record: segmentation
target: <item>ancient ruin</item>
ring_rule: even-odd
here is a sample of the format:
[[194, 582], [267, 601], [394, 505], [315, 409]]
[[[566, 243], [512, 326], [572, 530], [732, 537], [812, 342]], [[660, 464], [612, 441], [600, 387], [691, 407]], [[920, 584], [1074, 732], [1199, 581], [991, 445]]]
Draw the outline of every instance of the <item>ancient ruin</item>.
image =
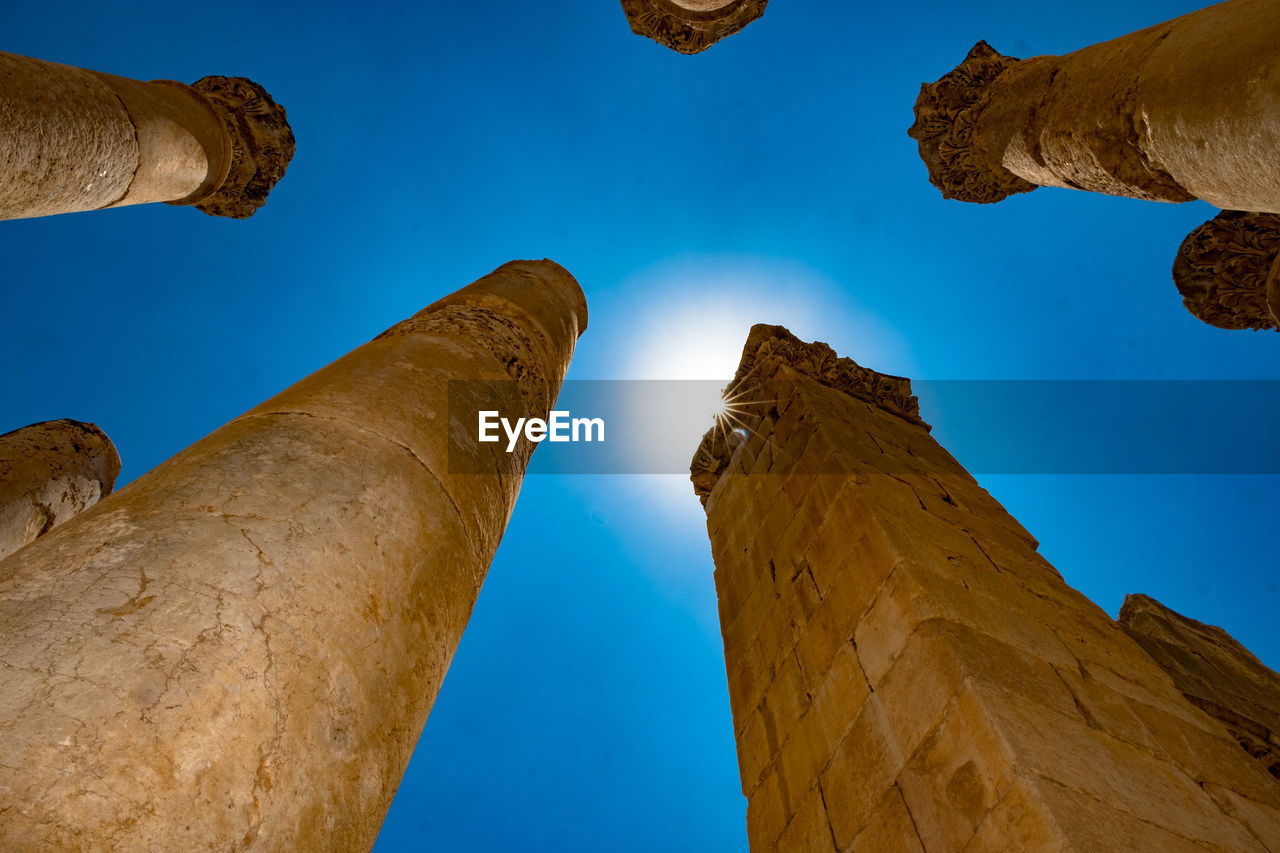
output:
[[1269, 0], [1230, 0], [1156, 26], [1064, 55], [1015, 60], [980, 41], [956, 69], [921, 90], [910, 135], [917, 140], [932, 182], [949, 198], [986, 204], [1041, 186], [1066, 187], [1135, 198], [1177, 202], [1199, 198], [1223, 209], [1280, 213], [1280, 168], [1275, 167], [1280, 131], [1273, 104], [1280, 91], [1280, 72], [1273, 35], [1280, 26], [1280, 7]]
[[1224, 630], [1189, 619], [1142, 595], [1129, 595], [1119, 615], [1119, 623], [1172, 678], [1177, 688], [1191, 703], [1222, 723], [1245, 751], [1263, 764], [1271, 775], [1280, 780], [1280, 675], [1266, 666]]
[[909, 134], [916, 139], [931, 181], [948, 199], [987, 204], [1046, 185], [1159, 201], [1180, 202], [1201, 199], [1230, 212], [1190, 235], [1178, 256], [1173, 275], [1190, 311], [1205, 322], [1225, 329], [1274, 328], [1275, 319], [1267, 304], [1265, 271], [1259, 283], [1248, 246], [1218, 270], [1204, 263], [1205, 256], [1233, 252], [1224, 236], [1241, 233], [1241, 215], [1250, 218], [1249, 234], [1264, 233], [1272, 247], [1280, 238], [1273, 214], [1280, 214], [1280, 170], [1275, 167], [1280, 131], [1274, 108], [1280, 89], [1274, 34], [1280, 26], [1280, 7], [1268, 0], [1230, 0], [1179, 18], [1062, 56], [1039, 56], [1023, 60], [1002, 55], [985, 42], [979, 42], [957, 68], [921, 89]]
[[121, 461], [115, 447], [103, 431], [94, 424], [65, 419], [35, 424], [0, 436], [0, 558], [5, 557], [89, 508], [111, 493], [121, 468]]
[[[823, 344], [803, 343], [781, 327], [755, 326], [726, 399], [748, 401], [703, 440], [692, 465], [692, 480], [707, 513], [750, 844], [752, 851], [1001, 851], [1043, 849], [1090, 851], [1272, 850], [1280, 839], [1280, 783], [1238, 743], [1244, 731], [1258, 744], [1272, 743], [1280, 678], [1209, 628], [1131, 603], [1124, 628], [1076, 591], [1037, 552], [1037, 543], [929, 434], [907, 380], [864, 369]], [[1216, 676], [1192, 658], [1206, 647], [1230, 668]], [[1266, 678], [1255, 690], [1233, 685], [1250, 678]]]
[[264, 204], [268, 194], [284, 174], [296, 146], [284, 111], [260, 85], [241, 77], [206, 76], [191, 85], [165, 80], [145, 82], [7, 53], [0, 55], [0, 219], [23, 218], [155, 202], [194, 206], [210, 215], [247, 218]]
[[622, 6], [634, 33], [651, 39], [673, 50], [686, 54], [695, 54], [705, 50], [717, 42], [740, 31], [750, 23], [763, 15], [769, 0], [622, 0]]
[[346, 851], [369, 850], [432, 705], [513, 506], [532, 447], [511, 454], [482, 445], [485, 473], [456, 474], [450, 458], [450, 431], [475, 429], [449, 418], [450, 383], [465, 379], [511, 390], [511, 406], [545, 414], [554, 400], [587, 317], [584, 295], [573, 277], [551, 261], [516, 261], [452, 294], [241, 416], [63, 526], [0, 562], [0, 736], [7, 747], [0, 769], [0, 847], [7, 851], [92, 850], [199, 850]]
[[1223, 329], [1276, 329], [1280, 322], [1280, 215], [1268, 213], [1248, 213], [1225, 211], [1190, 233], [1179, 249], [1173, 268], [1174, 281], [1189, 311], [1204, 322]]

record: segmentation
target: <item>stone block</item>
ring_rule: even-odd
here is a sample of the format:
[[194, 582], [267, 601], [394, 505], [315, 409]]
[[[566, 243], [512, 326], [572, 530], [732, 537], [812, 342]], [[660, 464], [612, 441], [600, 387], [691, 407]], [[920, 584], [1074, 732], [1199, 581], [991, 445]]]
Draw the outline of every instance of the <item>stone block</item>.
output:
[[[966, 683], [982, 690], [1000, 702], [1021, 706], [1055, 709], [1067, 717], [1078, 712], [1072, 695], [1049, 663], [964, 625], [936, 620], [922, 624], [911, 636], [887, 673], [878, 681], [871, 679], [872, 689], [887, 711], [891, 730], [901, 751], [910, 756], [937, 724], [953, 698]], [[859, 644], [859, 660], [864, 659]]]
[[884, 792], [892, 785], [905, 764], [905, 759], [898, 749], [889, 724], [888, 711], [874, 694], [865, 703], [821, 776], [820, 781], [837, 849], [844, 850], [869, 823]]
[[962, 688], [945, 710], [937, 725], [909, 759], [897, 781], [920, 835], [928, 849], [959, 850], [964, 847], [988, 812], [1003, 798], [1012, 786], [1017, 756], [1003, 738], [987, 707], [988, 699], [971, 688]]
[[837, 853], [833, 840], [820, 790], [815, 786], [808, 791], [779, 839], [775, 850], [779, 853]]
[[921, 853], [925, 853], [913, 819], [907, 808], [899, 787], [895, 785], [889, 789], [874, 810], [866, 826], [843, 853]]
[[858, 662], [854, 645], [850, 641], [842, 644], [823, 679], [811, 692], [811, 701], [805, 721], [809, 728], [812, 752], [819, 763], [817, 769], [824, 767], [834, 753], [870, 695], [870, 688]]

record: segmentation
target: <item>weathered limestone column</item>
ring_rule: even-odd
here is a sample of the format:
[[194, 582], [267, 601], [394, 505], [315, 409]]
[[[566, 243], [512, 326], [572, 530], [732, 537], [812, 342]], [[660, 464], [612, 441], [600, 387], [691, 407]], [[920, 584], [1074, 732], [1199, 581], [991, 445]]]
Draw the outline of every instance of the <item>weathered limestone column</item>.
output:
[[1266, 666], [1223, 629], [1182, 616], [1145, 595], [1128, 595], [1120, 613], [1119, 623], [1170, 675], [1177, 687], [1191, 703], [1222, 723], [1248, 754], [1260, 761], [1270, 774], [1280, 780], [1280, 674]]
[[0, 563], [0, 850], [114, 850], [368, 851], [440, 686], [510, 513], [532, 448], [526, 443], [514, 453], [472, 441], [491, 461], [484, 474], [451, 473], [449, 431], [475, 436], [476, 422], [449, 418], [450, 385], [510, 386], [511, 404], [546, 416], [587, 318], [583, 293], [569, 273], [551, 261], [517, 261], [456, 292], [226, 425], [69, 523]]
[[1280, 784], [1234, 742], [1221, 724], [1190, 704], [1163, 669], [1120, 627], [1075, 590], [1037, 553], [1037, 542], [930, 437], [907, 381], [862, 368], [823, 345], [803, 343], [778, 326], [753, 327], [731, 393], [746, 402], [747, 431], [708, 433], [695, 458], [691, 477], [707, 512], [751, 850], [849, 853], [853, 851], [1115, 851], [1273, 850], [1280, 837]]
[[212, 215], [246, 219], [264, 204], [269, 191], [282, 178], [296, 145], [283, 110], [262, 87], [245, 78], [208, 76], [191, 85], [165, 80], [146, 82], [0, 52], [0, 219], [24, 218], [153, 202], [192, 205]]
[[1265, 330], [1280, 327], [1280, 214], [1225, 211], [1192, 232], [1180, 246], [1173, 268], [1174, 280], [1188, 310], [1202, 321], [1219, 328]]
[[121, 468], [120, 458], [110, 439], [97, 425], [64, 419], [35, 424], [0, 436], [0, 558], [5, 557], [90, 507], [111, 493]]
[[634, 33], [651, 39], [673, 50], [686, 54], [696, 54], [708, 48], [717, 42], [738, 32], [750, 23], [763, 15], [769, 0], [622, 0], [622, 5]]
[[1280, 5], [1272, 0], [1230, 0], [1156, 26], [1062, 56], [1041, 56], [1023, 60], [1005, 57], [981, 41], [960, 66], [933, 84], [923, 85], [910, 135], [917, 140], [932, 181], [949, 198], [986, 204], [1040, 186], [1067, 187], [1136, 198], [1179, 202], [1198, 198], [1224, 209], [1280, 213], [1280, 42]]

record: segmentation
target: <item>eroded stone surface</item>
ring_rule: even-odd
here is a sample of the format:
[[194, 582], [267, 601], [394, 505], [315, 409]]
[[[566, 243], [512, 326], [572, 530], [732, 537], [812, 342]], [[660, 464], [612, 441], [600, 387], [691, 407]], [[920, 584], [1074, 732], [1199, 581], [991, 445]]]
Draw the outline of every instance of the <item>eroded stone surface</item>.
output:
[[1181, 246], [1173, 265], [1173, 278], [1189, 312], [1209, 325], [1225, 329], [1275, 330], [1280, 323], [1280, 214], [1225, 211], [1191, 232]]
[[1183, 617], [1146, 595], [1129, 595], [1120, 613], [1120, 623], [1171, 677], [1179, 690], [1195, 705], [1222, 723], [1247, 752], [1262, 763], [1274, 777], [1280, 780], [1280, 675], [1266, 666], [1223, 629]]
[[1014, 61], [980, 43], [961, 66], [935, 83], [924, 86], [916, 106], [917, 120], [912, 129], [933, 181], [949, 198], [988, 203], [1035, 185], [1065, 187], [1146, 199], [1176, 202], [1199, 198], [1226, 209], [1280, 213], [1280, 169], [1275, 166], [1280, 148], [1280, 117], [1273, 106], [1280, 95], [1280, 66], [1274, 34], [1280, 25], [1280, 7], [1269, 0], [1230, 0], [1170, 21], [1065, 55]]
[[[517, 328], [539, 379], [517, 377], [514, 386], [532, 388], [528, 399], [553, 400], [586, 317], [583, 294], [568, 272], [550, 262], [514, 262], [443, 300], [228, 424], [56, 531], [0, 563], [0, 795], [0, 847], [7, 851], [88, 850], [369, 850], [440, 685], [512, 508], [531, 447], [495, 455], [486, 474], [454, 474], [449, 465], [449, 430], [475, 426], [451, 422], [448, 409], [450, 380], [512, 381], [510, 339], [487, 330]], [[432, 320], [462, 307], [487, 315], [491, 322], [462, 326]]]
[[687, 54], [699, 53], [721, 40], [738, 32], [764, 13], [768, 0], [622, 0], [622, 6], [634, 33], [651, 39], [673, 50]]
[[747, 435], [714, 430], [702, 441], [691, 476], [707, 512], [750, 844], [753, 851], [1049, 850], [1106, 851], [1215, 849], [1260, 852], [1275, 847], [1280, 787], [1222, 728], [1185, 698], [1147, 652], [1036, 553], [1036, 541], [930, 437], [906, 380], [875, 373], [775, 326], [755, 326], [728, 396], [751, 402], [738, 410]]
[[121, 467], [119, 455], [109, 438], [96, 425], [70, 420], [58, 420], [35, 424], [0, 436], [0, 559], [8, 555], [84, 511], [111, 493]]
[[294, 141], [283, 111], [260, 86], [243, 78], [207, 77], [190, 86], [172, 81], [145, 82], [9, 54], [0, 55], [0, 219], [24, 218], [160, 201], [196, 205], [209, 214], [242, 218], [253, 214], [282, 175], [293, 153]]

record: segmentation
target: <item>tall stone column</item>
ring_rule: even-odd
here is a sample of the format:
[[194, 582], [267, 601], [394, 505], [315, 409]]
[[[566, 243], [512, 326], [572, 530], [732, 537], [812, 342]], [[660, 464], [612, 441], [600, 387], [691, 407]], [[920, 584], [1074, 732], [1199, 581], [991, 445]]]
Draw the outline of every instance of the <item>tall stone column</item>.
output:
[[583, 291], [566, 271], [550, 261], [517, 261], [445, 298], [211, 434], [92, 509], [0, 563], [0, 847], [6, 851], [121, 850], [363, 851], [370, 849], [452, 657], [510, 513], [532, 448], [472, 444], [489, 465], [450, 458], [450, 431], [475, 438], [476, 421], [449, 418], [450, 385], [510, 388], [511, 406], [544, 415], [554, 399], [587, 316]]
[[1137, 198], [1178, 202], [1199, 198], [1223, 209], [1280, 213], [1280, 63], [1280, 5], [1271, 0], [1230, 0], [1161, 24], [1062, 56], [1042, 56], [1021, 60], [1003, 56], [981, 41], [958, 68], [921, 90], [910, 135], [917, 140], [932, 181], [949, 198], [986, 204], [1040, 186], [1066, 187]]
[[1191, 704], [1147, 652], [1037, 554], [1037, 543], [929, 434], [907, 381], [862, 368], [823, 345], [803, 343], [778, 326], [753, 327], [730, 396], [741, 400], [742, 428], [710, 431], [695, 456], [691, 477], [707, 513], [751, 850], [810, 853], [1053, 850], [1096, 853], [1217, 849], [1263, 853], [1280, 840], [1280, 785], [1232, 739], [1222, 725]]
[[651, 39], [673, 50], [686, 54], [697, 54], [721, 40], [738, 32], [764, 13], [768, 0], [622, 0], [622, 6], [634, 33]]
[[111, 493], [121, 468], [120, 458], [110, 439], [96, 425], [66, 419], [35, 424], [0, 436], [0, 559], [8, 555], [89, 508]]
[[1173, 268], [1174, 280], [1188, 310], [1202, 321], [1219, 328], [1265, 330], [1280, 327], [1280, 214], [1225, 211], [1192, 232], [1180, 246]]
[[24, 218], [153, 202], [189, 205], [212, 215], [246, 219], [264, 204], [270, 190], [281, 179], [294, 152], [294, 139], [283, 110], [262, 87], [245, 78], [208, 76], [191, 85], [165, 80], [146, 82], [0, 52], [0, 219]]

